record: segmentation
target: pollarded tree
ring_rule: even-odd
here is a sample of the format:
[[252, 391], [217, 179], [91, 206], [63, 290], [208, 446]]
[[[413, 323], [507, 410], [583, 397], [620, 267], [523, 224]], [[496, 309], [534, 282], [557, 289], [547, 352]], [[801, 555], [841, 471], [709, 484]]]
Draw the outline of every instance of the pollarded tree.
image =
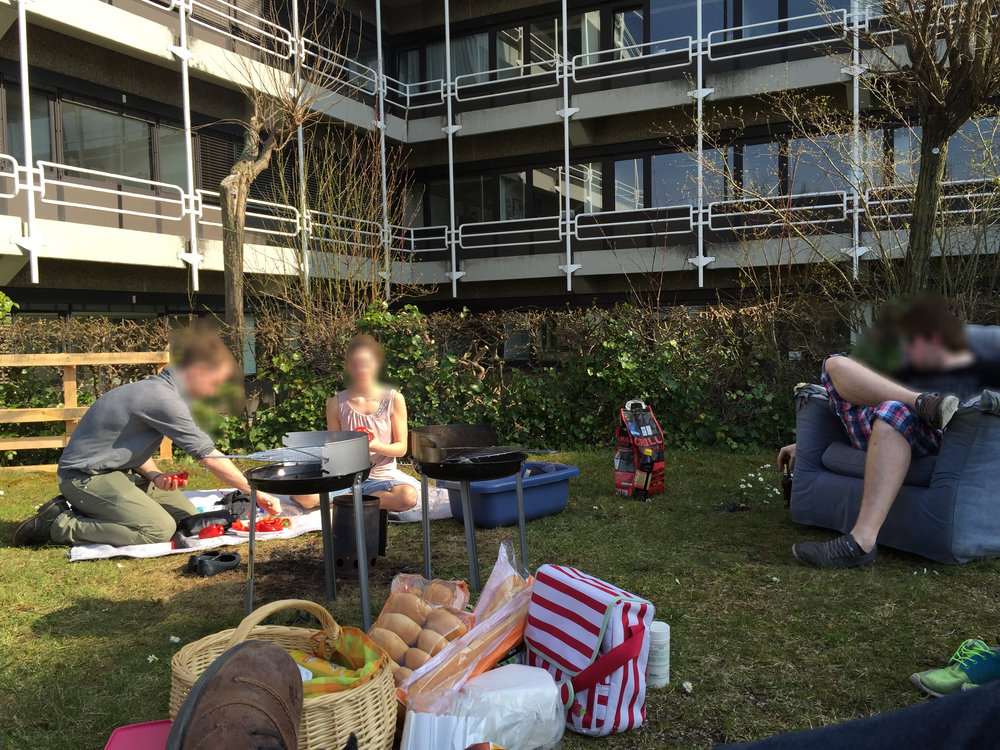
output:
[[960, 128], [1000, 94], [1000, 4], [995, 0], [882, 0], [876, 25], [861, 37], [863, 54], [875, 76], [884, 78], [883, 84], [896, 88], [904, 104], [915, 112], [916, 120], [913, 124], [920, 127], [920, 165], [915, 188], [904, 271], [909, 293], [915, 293], [927, 287], [942, 195], [949, 140]]

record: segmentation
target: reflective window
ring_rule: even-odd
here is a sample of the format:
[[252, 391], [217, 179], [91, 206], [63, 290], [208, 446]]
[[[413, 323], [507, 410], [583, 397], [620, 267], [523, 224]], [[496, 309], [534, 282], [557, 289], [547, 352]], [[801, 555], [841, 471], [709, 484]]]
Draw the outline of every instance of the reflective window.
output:
[[896, 184], [906, 184], [915, 182], [919, 168], [920, 158], [920, 128], [901, 127], [893, 130], [893, 161]]
[[185, 135], [182, 129], [161, 125], [158, 128], [159, 173], [158, 180], [164, 182], [177, 185], [186, 190], [187, 178], [185, 140]]
[[[457, 225], [495, 220], [493, 180], [487, 176], [464, 176], [455, 178], [455, 213]], [[430, 225], [446, 225], [450, 224], [448, 183], [446, 179], [429, 182], [427, 186]]]
[[[484, 32], [467, 36], [453, 38], [451, 46], [451, 63], [453, 79], [459, 76], [477, 74], [489, 70], [492, 64], [489, 55], [489, 35]], [[425, 49], [427, 72], [427, 80], [445, 79], [445, 46], [443, 41], [427, 45]], [[465, 83], [479, 83], [486, 79], [477, 76], [471, 79], [466, 79]]]
[[521, 75], [520, 71], [506, 69], [519, 68], [524, 62], [524, 37], [522, 25], [506, 29], [502, 29], [496, 32], [496, 54], [495, 67], [499, 71], [498, 78], [507, 78]]
[[742, 183], [743, 192], [746, 197], [762, 196], [772, 196], [780, 193], [779, 145], [773, 142], [758, 144], [751, 144], [743, 146]]
[[557, 21], [555, 19], [548, 21], [529, 24], [529, 57], [528, 61], [531, 65], [531, 73], [537, 73], [554, 70], [554, 60], [559, 57], [560, 35]]
[[152, 177], [150, 124], [144, 121], [67, 101], [62, 101], [63, 150], [64, 160], [68, 164], [85, 168], [138, 178], [148, 179]]
[[420, 49], [410, 49], [401, 51], [397, 54], [397, 65], [398, 77], [401, 82], [405, 84], [412, 84], [420, 82], [423, 77], [420, 68]]
[[[649, 38], [651, 42], [666, 40], [684, 36], [697, 37], [697, 0], [650, 0]], [[676, 45], [671, 45], [669, 49], [674, 49]]]
[[[652, 207], [662, 207], [696, 204], [698, 199], [698, 164], [696, 152], [677, 152], [654, 155], [651, 160]], [[704, 199], [706, 203], [731, 197], [733, 149], [728, 150], [729, 159], [724, 158], [722, 150], [704, 150], [703, 163]]]
[[631, 210], [644, 208], [643, 181], [643, 172], [644, 160], [640, 159], [619, 160], [614, 163], [614, 204], [615, 210]]
[[642, 7], [628, 10], [615, 11], [612, 32], [613, 48], [620, 51], [619, 58], [624, 59], [641, 56], [644, 52], [636, 46], [642, 44], [644, 40], [644, 20]]
[[[30, 91], [29, 105], [31, 113], [31, 127], [33, 159], [38, 160], [51, 161], [52, 155], [50, 107], [49, 98], [40, 92]], [[18, 87], [10, 87], [5, 91], [6, 99], [6, 140], [5, 145], [6, 153], [15, 158], [19, 164], [24, 165], [24, 146], [20, 91]]]
[[946, 173], [946, 180], [996, 180], [1000, 173], [1000, 120], [990, 117], [967, 122], [952, 138], [949, 143]]
[[[574, 214], [598, 212], [602, 210], [602, 172], [600, 163], [571, 164], [569, 186], [570, 209]], [[532, 181], [533, 216], [538, 217], [562, 215], [563, 210], [564, 191], [563, 171], [562, 167], [547, 167], [533, 170]]]
[[501, 174], [499, 179], [500, 199], [500, 220], [525, 218], [526, 214], [525, 204], [527, 175], [524, 171], [511, 173]]
[[[572, 58], [578, 55], [582, 55], [599, 52], [600, 48], [600, 30], [601, 26], [600, 11], [592, 11], [570, 17], [568, 25], [568, 57]], [[585, 58], [583, 63], [595, 62], [595, 58]]]
[[806, 194], [849, 189], [851, 181], [850, 173], [851, 135], [830, 135], [790, 140], [788, 148], [789, 178], [792, 194]]

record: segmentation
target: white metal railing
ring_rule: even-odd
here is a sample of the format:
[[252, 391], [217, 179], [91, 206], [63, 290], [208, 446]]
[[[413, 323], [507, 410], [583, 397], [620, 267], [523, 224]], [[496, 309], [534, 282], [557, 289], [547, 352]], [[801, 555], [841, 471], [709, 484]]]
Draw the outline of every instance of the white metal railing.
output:
[[[458, 75], [454, 80], [456, 101], [473, 101], [507, 95], [531, 92], [560, 86], [556, 69], [558, 62], [554, 59], [478, 72]], [[541, 66], [551, 66], [551, 69], [536, 71]]]
[[[844, 190], [823, 192], [717, 201], [708, 202], [708, 228], [714, 231], [760, 230], [785, 226], [801, 226], [809, 224], [829, 224], [845, 222], [849, 217], [848, 193]], [[742, 221], [736, 226], [732, 226], [732, 219], [750, 217], [749, 221]], [[729, 225], [718, 225], [722, 220], [729, 220]], [[761, 217], [756, 222], [753, 217]]]
[[363, 91], [370, 94], [376, 91], [378, 77], [376, 71], [313, 40], [302, 38], [302, 64], [305, 69], [312, 72], [318, 81], [335, 88], [343, 85], [355, 91]]
[[[459, 226], [456, 233], [458, 246], [464, 249], [474, 249], [556, 244], [563, 241], [562, 224], [560, 216], [548, 217], [513, 219], [497, 221], [467, 223]], [[525, 239], [526, 235], [532, 235], [530, 239]]]
[[[955, 180], [942, 182], [942, 193], [938, 210], [940, 214], [955, 215], [970, 214], [984, 210], [1000, 212], [1000, 187], [996, 187], [996, 180], [986, 178], [978, 180]], [[868, 187], [863, 195], [865, 209], [867, 213], [888, 218], [907, 218], [912, 216], [913, 187], [902, 185]], [[955, 202], [976, 201], [976, 199], [992, 199], [993, 203], [987, 205], [954, 207], [950, 203]]]
[[313, 210], [309, 212], [310, 237], [316, 241], [334, 244], [342, 244], [350, 247], [375, 248], [381, 244], [382, 226], [380, 222], [376, 221], [351, 217]]
[[[725, 60], [802, 48], [814, 48], [823, 43], [831, 43], [844, 39], [848, 28], [848, 11], [841, 9], [777, 19], [710, 31], [706, 37], [708, 59], [714, 61]], [[829, 39], [801, 37], [808, 32], [820, 32], [825, 30], [831, 32]], [[747, 42], [769, 41], [773, 42], [762, 47], [745, 48]], [[772, 31], [777, 25], [785, 28]]]
[[427, 227], [402, 227], [392, 226], [393, 237], [399, 237], [399, 247], [402, 251], [412, 254], [423, 253], [448, 252], [448, 228], [444, 225], [438, 225]]
[[[39, 173], [38, 184], [40, 201], [48, 204], [132, 216], [177, 221], [185, 216], [185, 195], [183, 189], [173, 184], [40, 160], [36, 162]], [[114, 199], [114, 206], [109, 202], [99, 203], [99, 197]], [[155, 208], [167, 209], [171, 213], [165, 213]], [[67, 194], [77, 199], [67, 198]]]
[[[604, 80], [687, 67], [694, 61], [694, 41], [690, 35], [658, 41], [584, 53], [572, 57], [572, 66], [571, 79], [578, 84], [585, 81]], [[627, 65], [638, 61], [643, 63], [641, 68]]]
[[0, 199], [9, 199], [15, 197], [20, 190], [20, 186], [18, 178], [19, 172], [19, 165], [17, 161], [14, 157], [4, 154], [0, 154], [0, 185], [4, 185], [5, 181], [10, 180], [10, 190], [0, 190]]
[[[248, 199], [246, 213], [247, 231], [275, 236], [290, 237], [298, 235], [300, 230], [300, 212], [295, 206], [254, 199]], [[220, 194], [216, 191], [200, 189], [196, 191], [201, 211], [197, 222], [203, 226], [222, 227], [221, 215]], [[218, 213], [218, 219], [214, 218]]]
[[[615, 240], [644, 239], [691, 234], [694, 230], [696, 221], [696, 211], [693, 205], [684, 205], [661, 208], [633, 209], [625, 211], [594, 212], [578, 214], [574, 219], [573, 226], [575, 238], [581, 240]], [[678, 225], [671, 229], [672, 224]]]

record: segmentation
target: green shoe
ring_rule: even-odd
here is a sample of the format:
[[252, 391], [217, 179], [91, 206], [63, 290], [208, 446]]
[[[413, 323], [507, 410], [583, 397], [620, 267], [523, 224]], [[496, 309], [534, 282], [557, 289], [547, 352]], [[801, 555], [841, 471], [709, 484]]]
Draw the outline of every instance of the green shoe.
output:
[[980, 639], [969, 639], [963, 643], [949, 661], [949, 667], [916, 673], [911, 676], [911, 682], [923, 692], [934, 697], [940, 697], [979, 686], [988, 682], [1000, 679], [1000, 650], [989, 648], [985, 642]]

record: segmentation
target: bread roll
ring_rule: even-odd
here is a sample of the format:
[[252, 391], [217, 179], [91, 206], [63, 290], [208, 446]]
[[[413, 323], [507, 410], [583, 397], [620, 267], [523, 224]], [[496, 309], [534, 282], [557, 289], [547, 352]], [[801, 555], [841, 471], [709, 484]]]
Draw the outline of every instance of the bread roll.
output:
[[403, 642], [408, 646], [412, 646], [416, 643], [421, 631], [421, 627], [411, 619], [405, 615], [394, 612], [383, 614], [379, 619], [379, 626], [383, 628], [391, 631], [398, 635]]
[[385, 611], [394, 612], [404, 615], [420, 626], [424, 623], [431, 609], [430, 605], [417, 595], [410, 593], [398, 593], [390, 595], [389, 601], [387, 602]]
[[425, 664], [430, 658], [430, 654], [418, 648], [409, 648], [406, 652], [404, 660], [405, 667], [412, 670], [416, 670]]
[[394, 679], [397, 685], [401, 683], [413, 675], [413, 670], [403, 667], [397, 667], [393, 673]]
[[455, 595], [453, 591], [443, 584], [437, 583], [432, 583], [423, 590], [422, 597], [425, 601], [435, 605], [449, 605], [454, 601]]
[[427, 617], [425, 624], [426, 628], [433, 630], [440, 634], [450, 641], [462, 636], [467, 632], [467, 628], [463, 622], [454, 614], [446, 608], [434, 609]]
[[417, 642], [417, 647], [431, 655], [434, 656], [448, 644], [448, 640], [441, 634], [431, 629], [425, 629], [420, 632]]
[[395, 633], [380, 627], [372, 628], [370, 635], [372, 640], [384, 649], [392, 660], [398, 663], [402, 663], [408, 648], [407, 644]]

